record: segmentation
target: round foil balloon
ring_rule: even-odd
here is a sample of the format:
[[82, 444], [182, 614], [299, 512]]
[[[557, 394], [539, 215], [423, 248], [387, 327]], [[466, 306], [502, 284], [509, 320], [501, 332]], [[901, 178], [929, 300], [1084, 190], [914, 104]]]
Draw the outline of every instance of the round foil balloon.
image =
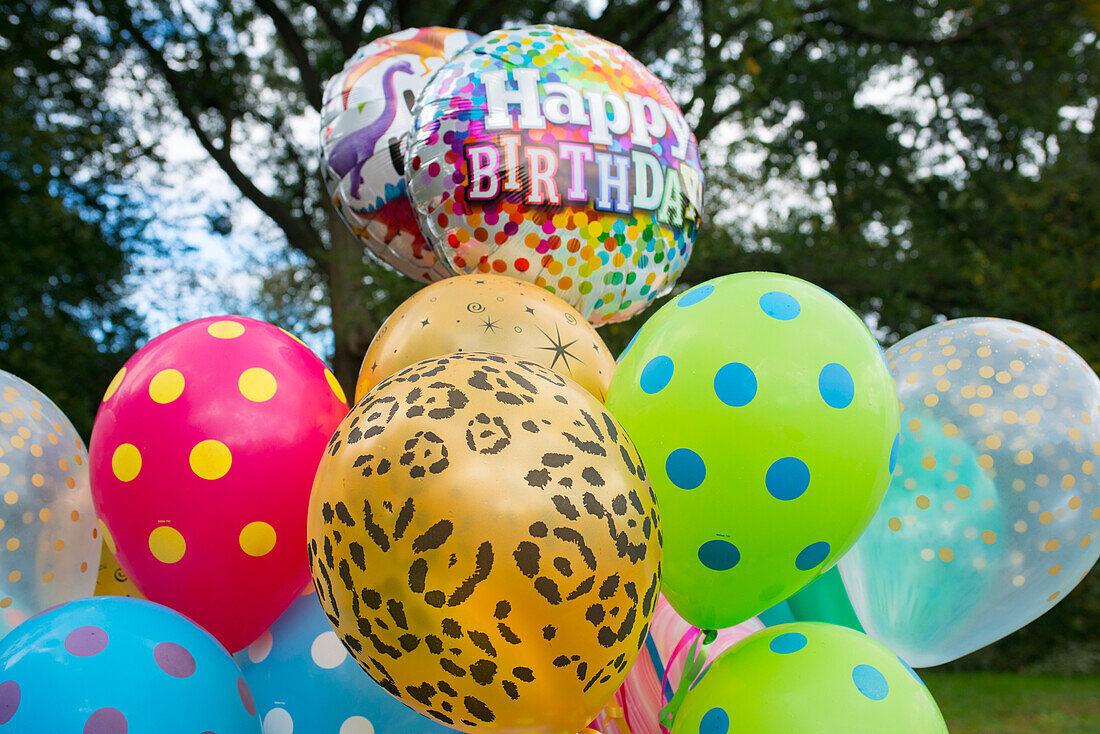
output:
[[407, 197], [402, 151], [411, 121], [410, 111], [416, 96], [436, 69], [478, 37], [462, 30], [435, 27], [406, 29], [376, 40], [358, 50], [326, 85], [321, 113], [321, 152], [324, 181], [337, 212], [371, 254], [409, 277], [424, 281], [438, 280], [451, 274], [438, 260], [421, 233]]
[[0, 572], [0, 636], [46, 608], [94, 593], [101, 543], [88, 480], [88, 456], [82, 441], [65, 415], [41, 392], [16, 376], [0, 370], [0, 514], [0, 540], [4, 547]]
[[347, 409], [340, 386], [321, 360], [297, 339], [269, 324], [236, 315], [192, 321], [153, 339], [127, 362], [108, 388], [96, 418], [91, 445], [93, 495], [105, 528], [104, 537], [133, 582], [150, 599], [181, 611], [213, 633], [232, 652], [245, 646], [271, 625], [309, 579], [305, 550], [305, 518], [312, 477], [328, 440]]
[[[691, 645], [701, 631], [684, 620], [663, 597], [659, 597], [645, 646], [616, 695], [616, 702], [624, 712], [620, 721], [606, 715], [603, 729], [606, 734], [660, 734], [659, 713], [662, 706], [669, 701], [682, 682], [682, 675]], [[716, 638], [707, 648], [705, 661], [708, 667], [726, 650], [749, 635], [763, 629], [763, 625], [754, 618], [736, 626], [718, 630]]]
[[911, 664], [923, 667], [950, 661], [999, 639], [1046, 612], [1081, 580], [1100, 555], [1100, 544], [1093, 542], [1100, 514], [1096, 467], [1100, 453], [1100, 381], [1086, 363], [1059, 340], [1037, 329], [1006, 319], [970, 318], [936, 324], [901, 341], [887, 352], [904, 409], [897, 468], [881, 510], [840, 567], [851, 602], [867, 633], [888, 644]]
[[603, 402], [615, 365], [614, 358], [594, 329], [577, 311], [553, 295], [528, 283], [511, 278], [488, 275], [471, 275], [454, 277], [421, 289], [393, 312], [378, 331], [364, 358], [356, 390], [357, 401], [382, 380], [395, 372], [423, 359], [463, 351], [484, 351], [509, 354], [538, 363], [573, 379]]
[[810, 283], [786, 275], [750, 272], [707, 281], [666, 304], [640, 330], [615, 371], [606, 403], [637, 443], [661, 505], [665, 550], [662, 593], [688, 622], [711, 630], [739, 623], [787, 597], [831, 567], [855, 541], [875, 513], [889, 480], [891, 447], [898, 431], [898, 409], [892, 379], [875, 341], [861, 320], [837, 299]]
[[255, 698], [264, 729], [269, 734], [288, 733], [298, 730], [321, 734], [449, 734], [452, 730], [409, 709], [383, 689], [362, 670], [334, 632], [321, 607], [311, 583], [307, 589], [269, 629], [235, 657]]
[[724, 652], [685, 699], [675, 719], [672, 734], [723, 734], [742, 731], [757, 734], [789, 734], [793, 732], [814, 732], [818, 734], [849, 734], [853, 732], [890, 732], [896, 734], [947, 734], [947, 727], [933, 698], [917, 675], [887, 647], [865, 635], [845, 627], [819, 623], [796, 623], [771, 627], [756, 633]]
[[260, 725], [250, 691], [231, 657], [211, 635], [172, 610], [148, 601], [118, 597], [97, 597], [72, 601], [26, 622], [0, 642], [0, 726], [11, 732], [82, 732], [86, 734], [122, 734], [144, 732], [167, 734], [260, 734]]
[[703, 180], [696, 142], [686, 120], [659, 79], [619, 47], [581, 31], [542, 25], [495, 31], [466, 48], [436, 74], [418, 97], [406, 155], [409, 192], [425, 234], [433, 241], [436, 253], [458, 273], [493, 272], [528, 280], [561, 296], [595, 325], [627, 320], [673, 286], [688, 259], [701, 215]]
[[627, 434], [594, 397], [577, 384], [540, 365], [502, 354], [464, 353], [422, 361], [386, 379], [362, 400], [339, 427], [318, 470], [308, 517], [309, 547], [315, 585], [335, 632], [374, 679], [413, 708], [461, 731], [555, 733], [577, 732], [590, 722], [622, 681], [643, 642], [658, 590], [660, 547], [657, 509], [645, 471]]

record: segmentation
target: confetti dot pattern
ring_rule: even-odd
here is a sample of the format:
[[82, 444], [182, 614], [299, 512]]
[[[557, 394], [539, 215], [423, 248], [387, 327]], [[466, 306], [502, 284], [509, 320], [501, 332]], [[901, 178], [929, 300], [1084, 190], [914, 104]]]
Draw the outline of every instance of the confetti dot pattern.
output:
[[128, 361], [96, 418], [91, 444], [92, 490], [113, 544], [134, 583], [148, 599], [177, 608], [213, 632], [228, 649], [235, 650], [256, 639], [308, 580], [304, 559], [304, 519], [317, 460], [347, 408], [334, 389], [328, 368], [303, 344], [275, 326], [239, 316], [220, 316], [189, 322], [155, 338]]
[[[683, 115], [660, 80], [619, 47], [581, 31], [542, 24], [492, 32], [466, 48], [439, 71], [419, 96], [405, 154], [409, 194], [423, 231], [439, 256], [457, 274], [496, 273], [529, 281], [559, 296], [595, 325], [626, 321], [672, 287], [688, 260], [701, 216], [703, 181], [697, 145]], [[515, 104], [505, 114], [520, 120], [495, 120], [494, 80], [503, 73], [512, 88], [521, 78], [533, 86], [541, 123], [528, 124]], [[637, 98], [636, 109], [654, 118], [654, 125], [621, 126], [630, 114], [624, 99]], [[478, 173], [467, 152], [501, 159], [491, 167], [494, 184]], [[575, 112], [563, 118], [550, 109], [569, 94]], [[631, 191], [611, 190], [610, 180], [627, 172]], [[623, 105], [614, 124], [601, 126], [608, 105]], [[507, 172], [509, 151], [515, 150], [515, 185]], [[561, 186], [549, 182], [550, 166], [564, 174]], [[647, 184], [640, 189], [634, 182], [639, 174]], [[563, 156], [563, 146], [578, 152]]]
[[[893, 478], [881, 508], [865, 534], [841, 563], [853, 605], [868, 633], [890, 644], [901, 656], [920, 668], [944, 663], [993, 642], [1039, 616], [1070, 591], [1096, 562], [1100, 549], [1081, 541], [1096, 529], [1094, 511], [1100, 504], [1095, 475], [1089, 471], [1100, 450], [1100, 381], [1080, 357], [1054, 336], [1017, 322], [985, 317], [943, 322], [911, 335], [886, 351], [903, 409], [901, 434]], [[914, 599], [912, 589], [936, 590], [935, 604]], [[912, 516], [913, 523], [894, 522]]]

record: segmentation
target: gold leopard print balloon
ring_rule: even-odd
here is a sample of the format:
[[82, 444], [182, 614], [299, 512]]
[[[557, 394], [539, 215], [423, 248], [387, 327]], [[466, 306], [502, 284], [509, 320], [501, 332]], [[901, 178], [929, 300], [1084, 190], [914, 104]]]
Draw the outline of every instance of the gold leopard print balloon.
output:
[[634, 445], [601, 403], [579, 385], [538, 364], [498, 354], [464, 353], [422, 361], [386, 379], [361, 400], [336, 431], [317, 471], [308, 518], [309, 554], [316, 590], [339, 637], [370, 676], [409, 706], [463, 732], [572, 734], [584, 728], [618, 687], [644, 641], [660, 584], [660, 527], [654, 495]]

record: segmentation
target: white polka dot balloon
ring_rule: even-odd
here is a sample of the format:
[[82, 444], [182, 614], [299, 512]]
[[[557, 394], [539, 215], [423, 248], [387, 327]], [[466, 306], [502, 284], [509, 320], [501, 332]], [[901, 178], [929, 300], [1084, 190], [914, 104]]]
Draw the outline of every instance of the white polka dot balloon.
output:
[[1100, 544], [1093, 540], [1100, 526], [1100, 502], [1096, 470], [1100, 459], [1100, 381], [1090, 367], [1062, 342], [1042, 331], [1016, 322], [989, 318], [969, 318], [936, 324], [901, 341], [887, 351], [904, 414], [895, 472], [881, 508], [861, 539], [839, 564], [846, 588], [863, 628], [917, 667], [942, 664], [989, 644], [1043, 614], [1076, 586], [1100, 556]]
[[236, 657], [257, 702], [265, 734], [290, 734], [303, 731], [318, 734], [444, 734], [454, 731], [411, 710], [390, 695], [359, 667], [331, 627], [311, 585], [271, 627]]
[[0, 637], [31, 616], [58, 604], [94, 593], [101, 545], [88, 479], [88, 457], [83, 443], [68, 419], [45, 395], [18, 377], [0, 370], [0, 513], [0, 541], [4, 547], [0, 565]]

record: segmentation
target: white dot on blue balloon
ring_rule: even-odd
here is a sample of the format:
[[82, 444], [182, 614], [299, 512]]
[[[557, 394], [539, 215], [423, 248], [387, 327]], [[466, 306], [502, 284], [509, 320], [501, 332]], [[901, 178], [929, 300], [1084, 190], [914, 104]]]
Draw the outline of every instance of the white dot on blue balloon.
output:
[[765, 314], [778, 320], [791, 320], [798, 316], [801, 310], [799, 302], [791, 295], [781, 291], [771, 291], [761, 296], [758, 303]]
[[699, 734], [727, 734], [729, 727], [729, 717], [726, 711], [720, 707], [714, 707], [707, 711], [702, 718], [699, 725]]
[[651, 359], [642, 370], [639, 381], [640, 386], [645, 393], [650, 394], [657, 393], [667, 386], [673, 375], [674, 367], [672, 359], [664, 354]]
[[901, 438], [901, 434], [900, 433], [896, 435], [891, 449], [889, 461], [889, 473], [892, 475], [896, 469], [897, 461]]
[[831, 363], [824, 366], [819, 375], [819, 391], [824, 401], [831, 407], [838, 409], [846, 408], [854, 400], [854, 382], [849, 370], [837, 363]]
[[714, 290], [714, 286], [708, 283], [699, 286], [690, 290], [681, 296], [677, 302], [678, 307], [686, 307], [694, 305], [700, 302], [709, 296]]
[[731, 407], [742, 407], [748, 404], [755, 396], [757, 391], [757, 382], [755, 374], [746, 364], [734, 362], [725, 365], [719, 369], [714, 378], [714, 389], [717, 396], [722, 402]]
[[806, 464], [796, 457], [785, 457], [775, 461], [768, 469], [765, 476], [765, 484], [768, 491], [775, 498], [784, 501], [794, 500], [801, 496], [807, 489], [810, 481], [810, 471]]
[[821, 564], [829, 554], [830, 550], [830, 544], [824, 541], [819, 541], [806, 546], [797, 556], [795, 562], [797, 570], [807, 571]]
[[883, 700], [888, 694], [888, 684], [882, 673], [871, 665], [859, 664], [852, 670], [852, 679], [860, 693], [869, 699], [876, 701]]
[[702, 565], [712, 570], [719, 571], [725, 571], [733, 568], [739, 563], [741, 556], [739, 549], [731, 542], [719, 539], [706, 542], [698, 549], [698, 557]]
[[706, 475], [706, 468], [703, 459], [695, 452], [687, 448], [680, 448], [671, 452], [666, 460], [666, 473], [672, 483], [679, 488], [687, 490], [695, 489], [702, 484]]
[[791, 654], [801, 650], [807, 645], [807, 638], [803, 634], [796, 632], [787, 632], [779, 635], [771, 640], [769, 647], [771, 651], [780, 654]]

